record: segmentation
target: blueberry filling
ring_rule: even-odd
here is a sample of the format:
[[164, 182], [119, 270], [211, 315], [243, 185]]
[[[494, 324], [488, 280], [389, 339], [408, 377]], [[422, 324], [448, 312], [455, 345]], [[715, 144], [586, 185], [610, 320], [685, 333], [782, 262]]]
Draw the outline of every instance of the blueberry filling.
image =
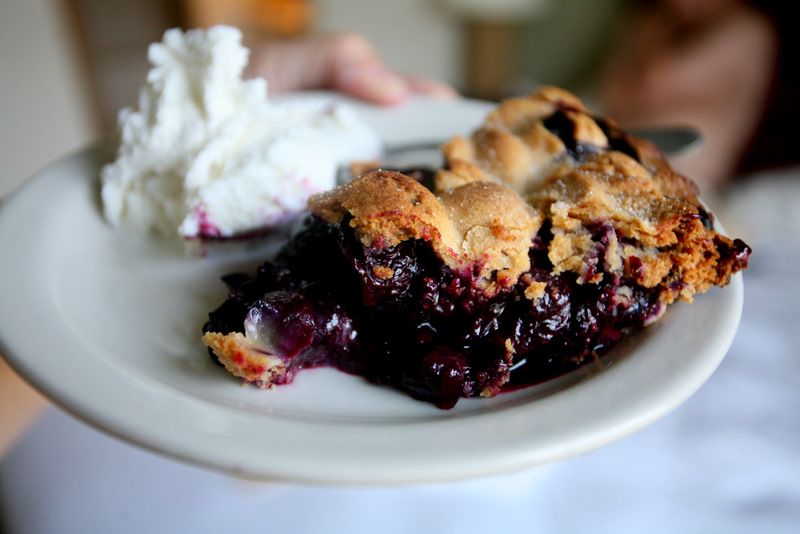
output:
[[576, 161], [583, 161], [586, 155], [590, 154], [596, 151], [596, 147], [590, 144], [578, 142], [575, 133], [575, 124], [564, 111], [559, 110], [543, 121], [543, 125], [552, 133], [561, 139], [565, 146], [568, 154], [573, 157]]
[[[554, 275], [545, 249], [552, 236], [545, 225], [530, 247], [531, 268], [514, 284], [488, 293], [474, 270], [452, 271], [440, 261], [426, 241], [407, 240], [394, 247], [362, 247], [346, 220], [332, 225], [310, 216], [302, 227], [273, 261], [262, 264], [254, 274], [235, 274], [224, 277], [230, 293], [225, 302], [210, 314], [204, 332], [242, 332], [269, 353], [280, 355], [293, 370], [327, 364], [377, 383], [397, 388], [442, 408], [452, 408], [460, 398], [487, 395], [548, 380], [592, 361], [610, 349], [625, 333], [638, 330], [661, 314], [663, 306], [656, 291], [627, 286], [619, 277], [606, 273], [599, 283], [579, 283], [574, 274]], [[593, 233], [601, 254], [612, 227], [598, 224]], [[599, 257], [594, 268], [602, 272], [603, 260]]]
[[710, 231], [714, 230], [714, 219], [712, 214], [702, 208], [698, 208], [699, 217], [705, 229], [710, 230]]
[[397, 171], [415, 180], [430, 190], [435, 190], [434, 181], [437, 170], [431, 168], [427, 168], [415, 167], [417, 168], [401, 169]]
[[[576, 126], [573, 120], [567, 115], [566, 111], [570, 111], [568, 108], [558, 110], [543, 121], [543, 125], [563, 142], [569, 155], [578, 162], [585, 160], [587, 156], [596, 152], [599, 148], [589, 143], [582, 143], [577, 140], [575, 132]], [[640, 162], [640, 157], [637, 150], [629, 141], [625, 133], [605, 120], [598, 118], [593, 118], [608, 140], [608, 147], [602, 148], [621, 152]]]
[[[577, 100], [550, 88], [533, 98], [554, 110], [544, 119], [539, 114], [542, 108], [511, 105], [492, 118], [483, 140], [481, 130], [464, 144], [445, 145], [444, 184], [435, 169], [405, 169], [402, 174], [377, 169], [333, 191], [310, 198], [310, 214], [276, 257], [252, 272], [225, 276], [229, 297], [209, 315], [203, 338], [213, 357], [233, 375], [265, 387], [289, 383], [300, 368], [331, 366], [444, 408], [452, 408], [463, 397], [488, 396], [542, 382], [595, 362], [627, 335], [657, 320], [668, 304], [728, 283], [732, 275], [746, 267], [750, 250], [744, 242], [715, 234], [713, 216], [697, 205], [696, 188], [671, 170], [656, 148], [622, 132], [613, 121], [590, 116]], [[524, 143], [546, 141], [530, 152], [507, 134]], [[518, 130], [492, 134], [492, 124]], [[542, 126], [553, 135], [542, 136]]]

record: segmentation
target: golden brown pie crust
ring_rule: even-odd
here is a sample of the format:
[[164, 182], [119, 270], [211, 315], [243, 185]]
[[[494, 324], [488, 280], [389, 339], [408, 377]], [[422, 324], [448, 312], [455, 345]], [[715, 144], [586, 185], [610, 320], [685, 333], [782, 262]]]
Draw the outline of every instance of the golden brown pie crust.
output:
[[[606, 120], [606, 125], [635, 149], [639, 159], [610, 147], [609, 137], [577, 97], [561, 89], [548, 86], [529, 96], [507, 100], [491, 112], [470, 138], [455, 137], [442, 147], [446, 166], [436, 174], [434, 193], [407, 176], [387, 171], [371, 172], [337, 189], [310, 198], [310, 211], [329, 222], [338, 222], [349, 216], [351, 225], [364, 246], [392, 246], [406, 239], [426, 239], [446, 264], [454, 269], [478, 263], [487, 285], [514, 283], [529, 267], [527, 255], [532, 239], [547, 220], [554, 237], [548, 248], [555, 275], [572, 270], [584, 284], [599, 282], [604, 275], [593, 268], [598, 245], [592, 238], [592, 229], [604, 223], [614, 229], [608, 249], [604, 252], [605, 272], [632, 278], [639, 285], [650, 288], [660, 286], [665, 303], [680, 298], [687, 300], [715, 285], [726, 285], [738, 264], [720, 259], [719, 242], [731, 245], [731, 240], [704, 226], [696, 184], [674, 171], [660, 150], [649, 141], [621, 133], [612, 121]], [[545, 127], [544, 120], [560, 110], [575, 124], [574, 139], [592, 150], [579, 161], [570, 155], [563, 141]]]
[[[554, 274], [573, 272], [581, 284], [599, 283], [604, 276], [621, 276], [630, 284], [656, 289], [666, 305], [677, 299], [688, 300], [716, 285], [724, 286], [743, 263], [718, 252], [734, 245], [730, 239], [707, 227], [709, 218], [697, 196], [697, 185], [675, 171], [653, 143], [621, 132], [613, 121], [592, 116], [577, 97], [561, 89], [546, 86], [534, 94], [501, 102], [469, 138], [456, 136], [442, 147], [445, 165], [436, 173], [433, 192], [409, 176], [385, 170], [369, 172], [334, 190], [312, 196], [308, 203], [312, 214], [332, 224], [347, 221], [364, 247], [391, 247], [407, 240], [427, 240], [440, 259], [454, 271], [470, 269], [487, 294], [527, 279], [524, 275], [530, 268], [529, 249], [544, 224], [552, 235], [547, 252]], [[265, 385], [285, 371], [280, 359], [253, 349], [241, 333], [205, 335], [204, 340], [233, 375]], [[582, 151], [579, 158], [544, 122], [558, 111], [573, 125], [572, 138]], [[546, 289], [543, 282], [531, 282], [523, 294], [530, 299], [540, 298]], [[372, 272], [378, 278], [392, 276], [391, 268], [378, 266]], [[624, 151], [614, 149], [611, 135], [631, 149]], [[596, 232], [606, 232], [601, 252]]]

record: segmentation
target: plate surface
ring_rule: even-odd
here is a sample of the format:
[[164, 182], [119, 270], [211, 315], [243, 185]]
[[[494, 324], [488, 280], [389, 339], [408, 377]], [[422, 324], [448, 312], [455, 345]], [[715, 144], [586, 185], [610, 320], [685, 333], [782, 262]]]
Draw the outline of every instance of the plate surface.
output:
[[[243, 386], [210, 361], [198, 336], [207, 312], [221, 302], [226, 292], [218, 277], [232, 270], [253, 268], [271, 247], [192, 258], [167, 242], [120, 234], [103, 221], [98, 196], [98, 170], [112, 155], [107, 146], [98, 145], [47, 167], [0, 207], [0, 265], [3, 293], [0, 303], [0, 353], [26, 379], [63, 408], [110, 434], [181, 460], [256, 479], [328, 483], [394, 484], [454, 480], [515, 470], [584, 453], [632, 433], [671, 411], [697, 390], [717, 368], [733, 338], [742, 308], [742, 276], [736, 276], [729, 287], [698, 296], [693, 304], [675, 304], [659, 323], [624, 342], [602, 362], [605, 368], [586, 368], [549, 383], [487, 399], [465, 399], [448, 412], [331, 369], [302, 371], [292, 385], [265, 391]], [[359, 111], [384, 135], [388, 145], [442, 139], [454, 133], [467, 133], [481, 120], [489, 105], [470, 101], [446, 103], [416, 100], [400, 108], [380, 109], [358, 104]]]

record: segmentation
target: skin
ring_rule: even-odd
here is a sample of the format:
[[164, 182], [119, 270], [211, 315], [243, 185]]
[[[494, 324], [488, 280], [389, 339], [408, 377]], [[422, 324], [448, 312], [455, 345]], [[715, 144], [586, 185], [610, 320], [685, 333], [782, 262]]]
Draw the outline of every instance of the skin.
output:
[[[269, 80], [270, 94], [313, 89], [328, 89], [345, 93], [357, 98], [380, 105], [398, 105], [415, 93], [440, 98], [452, 98], [458, 95], [450, 86], [434, 81], [397, 73], [388, 68], [368, 41], [357, 34], [342, 33], [292, 41], [260, 43], [253, 47], [248, 75], [262, 76]], [[37, 418], [48, 404], [46, 400], [18, 376], [0, 356], [0, 459], [4, 456], [17, 440]]]
[[651, 7], [637, 12], [622, 28], [616, 52], [607, 66], [600, 85], [600, 98], [606, 114], [628, 128], [648, 126], [693, 125], [701, 131], [705, 141], [703, 150], [698, 154], [677, 159], [673, 162], [677, 170], [694, 179], [704, 191], [715, 191], [722, 188], [733, 175], [739, 158], [757, 127], [765, 106], [773, 78], [778, 47], [778, 36], [770, 21], [758, 11], [737, 0], [662, 0]]
[[395, 72], [385, 65], [371, 44], [358, 34], [340, 33], [306, 39], [263, 43], [253, 47], [249, 73], [268, 79], [270, 93], [274, 94], [307, 89], [328, 89], [345, 93], [365, 101], [381, 105], [399, 105], [414, 93], [440, 98], [453, 98], [458, 95], [453, 88], [437, 81]]

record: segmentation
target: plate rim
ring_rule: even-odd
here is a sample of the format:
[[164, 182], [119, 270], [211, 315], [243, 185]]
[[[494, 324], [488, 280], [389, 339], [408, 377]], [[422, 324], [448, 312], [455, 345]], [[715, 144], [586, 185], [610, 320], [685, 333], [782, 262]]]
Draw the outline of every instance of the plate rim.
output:
[[[688, 399], [711, 375], [723, 359], [734, 337], [743, 305], [743, 286], [741, 273], [733, 277], [728, 288], [711, 291], [725, 291], [726, 308], [722, 310], [726, 324], [717, 335], [712, 347], [683, 384], [673, 387], [668, 394], [669, 402], [663, 400], [635, 413], [619, 413], [616, 418], [599, 419], [595, 424], [606, 428], [592, 428], [559, 443], [542, 440], [532, 449], [527, 435], [510, 437], [501, 454], [489, 457], [480, 454], [481, 450], [464, 446], [449, 450], [450, 457], [406, 453], [414, 467], [394, 466], [387, 470], [380, 469], [390, 459], [390, 455], [341, 457], [339, 466], [325, 466], [319, 458], [301, 467], [296, 458], [286, 466], [276, 465], [275, 459], [249, 463], [245, 457], [253, 448], [241, 446], [241, 451], [229, 451], [221, 459], [221, 447], [231, 446], [223, 435], [208, 433], [204, 436], [214, 444], [189, 450], [175, 442], [171, 429], [142, 427], [142, 419], [119, 420], [102, 405], [59, 384], [20, 349], [19, 333], [9, 333], [5, 327], [7, 321], [0, 321], [0, 353], [13, 369], [56, 404], [74, 416], [108, 434], [149, 450], [183, 461], [231, 474], [271, 481], [338, 484], [403, 484], [449, 481], [514, 471], [579, 455], [632, 434], [667, 414]], [[14, 217], [36, 199], [42, 189], [84, 187], [89, 195], [97, 176], [72, 176], [68, 182], [61, 175], [65, 169], [93, 169], [107, 157], [109, 148], [107, 141], [102, 141], [53, 163], [38, 173], [0, 204], [0, 244], [7, 242]], [[270, 421], [277, 431], [295, 432], [299, 423], [302, 431], [321, 439], [333, 428], [340, 434], [346, 431], [346, 439], [371, 440], [375, 443], [406, 439], [403, 434], [418, 427], [428, 432], [433, 424], [439, 440], [445, 432], [463, 439], [467, 434], [456, 410], [452, 417], [438, 417], [434, 420], [399, 425], [329, 424], [310, 431], [308, 423], [289, 421]], [[489, 411], [474, 415], [473, 421], [490, 419], [498, 424], [523, 420], [532, 411], [548, 409], [548, 405], [560, 402], [564, 395], [595, 395], [604, 382], [596, 376], [538, 400], [533, 410], [529, 401], [503, 408], [503, 417]], [[230, 418], [230, 426], [253, 422], [225, 408], [210, 404], [202, 408], [221, 420]], [[130, 385], [125, 400], [146, 396], [146, 392]], [[112, 396], [113, 384], [104, 384], [96, 389]], [[602, 372], [612, 377], [621, 366], [612, 366]], [[487, 103], [478, 103], [469, 112], [488, 109]], [[159, 401], [170, 400], [176, 392], [163, 393]], [[7, 306], [0, 304], [0, 320], [8, 311]], [[147, 410], [157, 414], [159, 407], [151, 404]], [[191, 409], [178, 415], [196, 416]], [[0, 265], [8, 265], [10, 261], [0, 259]], [[328, 437], [335, 443], [343, 437]], [[38, 222], [31, 216], [32, 229]], [[372, 436], [380, 429], [380, 439]]]

